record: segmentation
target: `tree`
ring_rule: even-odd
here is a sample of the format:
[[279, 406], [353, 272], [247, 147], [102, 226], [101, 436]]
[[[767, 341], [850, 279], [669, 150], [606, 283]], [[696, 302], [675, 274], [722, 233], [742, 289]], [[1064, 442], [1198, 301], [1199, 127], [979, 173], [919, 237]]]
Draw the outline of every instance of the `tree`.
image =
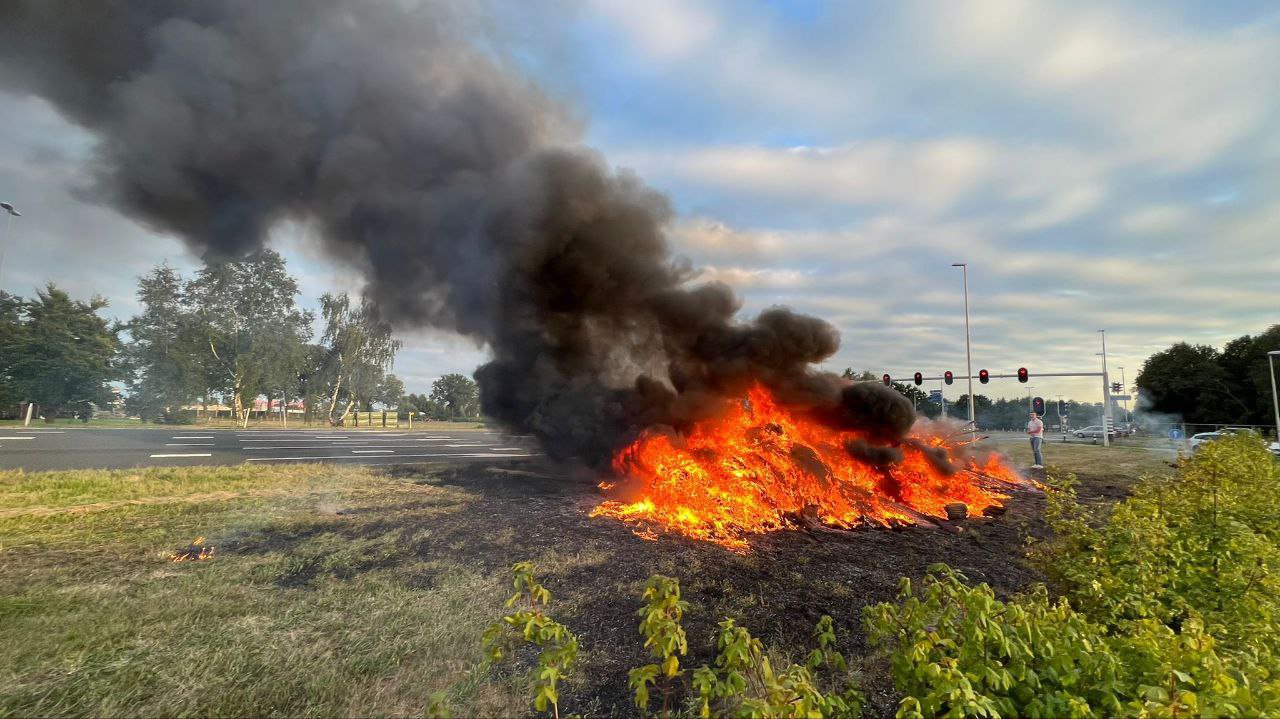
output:
[[425, 395], [409, 394], [403, 398], [401, 405], [402, 413], [413, 412], [424, 414], [430, 419], [443, 420], [450, 418], [448, 408]]
[[479, 396], [478, 385], [471, 379], [461, 374], [453, 373], [442, 376], [434, 382], [431, 390], [430, 399], [448, 409], [450, 418], [470, 418], [478, 415], [479, 407]]
[[393, 408], [398, 407], [404, 396], [404, 384], [395, 374], [389, 374], [384, 375], [378, 387], [373, 400], [386, 408]]
[[[19, 398], [35, 402], [45, 408], [45, 420], [52, 421], [62, 410], [73, 410], [86, 419], [92, 412], [91, 404], [108, 404], [113, 398], [108, 382], [123, 377], [117, 358], [120, 346], [117, 334], [118, 330], [97, 314], [108, 302], [96, 296], [87, 303], [72, 300], [66, 292], [50, 283], [35, 299], [21, 304], [19, 325], [4, 330], [9, 336], [0, 375], [5, 377]], [[7, 312], [12, 312], [10, 299], [6, 299]]]
[[280, 390], [297, 385], [296, 372], [304, 357], [304, 345], [311, 335], [312, 314], [296, 309], [297, 282], [286, 273], [284, 260], [277, 252], [263, 249], [243, 259], [206, 265], [187, 286], [186, 293], [198, 321], [196, 325], [203, 348], [206, 386], [229, 394], [237, 417], [262, 391]]
[[16, 356], [16, 346], [21, 328], [23, 302], [20, 297], [0, 291], [0, 408], [16, 404], [22, 400], [18, 393], [9, 366]]
[[[361, 400], [371, 402], [378, 389], [384, 372], [391, 367], [401, 343], [393, 337], [390, 325], [380, 319], [376, 306], [363, 298], [359, 307], [353, 307], [347, 294], [332, 295], [327, 293], [321, 297], [321, 309], [325, 324], [322, 342], [328, 353], [326, 376], [330, 389], [327, 416], [331, 424], [340, 423]], [[340, 418], [335, 418], [337, 404], [345, 389], [349, 400]]]
[[851, 367], [846, 367], [842, 374], [843, 378], [856, 381], [866, 381], [879, 380], [878, 376], [874, 374], [869, 370], [864, 370], [860, 373], [856, 373]]
[[1247, 414], [1249, 405], [1244, 399], [1236, 395], [1226, 381], [1226, 374], [1220, 361], [1220, 355], [1213, 347], [1180, 342], [1148, 358], [1135, 382], [1142, 394], [1144, 410], [1180, 416], [1184, 421], [1195, 423], [1221, 423], [1237, 421], [1242, 414]]
[[1267, 357], [1269, 351], [1280, 350], [1280, 323], [1255, 336], [1245, 335], [1237, 338], [1226, 344], [1219, 356], [1219, 362], [1223, 369], [1223, 378], [1226, 395], [1241, 405], [1242, 413], [1238, 418], [1230, 421], [1253, 424], [1268, 424], [1273, 422], [1270, 369]]
[[140, 278], [137, 295], [144, 310], [124, 327], [131, 338], [124, 353], [129, 373], [127, 406], [145, 420], [171, 416], [182, 406], [207, 393], [204, 378], [204, 351], [201, 342], [202, 336], [188, 302], [183, 279], [173, 268], [163, 263], [147, 275]]

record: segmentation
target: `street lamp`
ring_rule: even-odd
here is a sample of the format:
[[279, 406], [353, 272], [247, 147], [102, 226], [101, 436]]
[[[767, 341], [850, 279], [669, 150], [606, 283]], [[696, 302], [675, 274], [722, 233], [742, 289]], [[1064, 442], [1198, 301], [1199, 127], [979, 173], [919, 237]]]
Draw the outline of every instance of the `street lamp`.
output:
[[964, 293], [966, 356], [966, 373], [968, 377], [968, 387], [969, 421], [971, 430], [977, 434], [976, 421], [975, 402], [973, 388], [973, 376], [971, 360], [970, 328], [968, 294], [967, 289], [967, 263], [953, 263], [952, 267], [958, 267], [962, 268]]
[[1275, 414], [1277, 439], [1280, 443], [1280, 400], [1277, 399], [1277, 390], [1273, 358], [1280, 355], [1280, 350], [1268, 351], [1268, 358], [1272, 391], [1273, 399], [1273, 409]]
[[8, 238], [13, 217], [21, 216], [21, 213], [11, 204], [7, 202], [0, 202], [0, 209], [6, 213], [5, 231], [3, 240], [0, 244], [0, 277], [2, 277], [3, 267], [6, 252], [8, 244]]
[[1104, 392], [1103, 415], [1103, 442], [1104, 446], [1109, 446], [1109, 435], [1112, 423], [1111, 402], [1111, 398], [1109, 380], [1106, 360], [1105, 329], [1100, 329], [1096, 331], [1101, 334], [1102, 349], [1101, 356], [1102, 360], [1103, 388]]

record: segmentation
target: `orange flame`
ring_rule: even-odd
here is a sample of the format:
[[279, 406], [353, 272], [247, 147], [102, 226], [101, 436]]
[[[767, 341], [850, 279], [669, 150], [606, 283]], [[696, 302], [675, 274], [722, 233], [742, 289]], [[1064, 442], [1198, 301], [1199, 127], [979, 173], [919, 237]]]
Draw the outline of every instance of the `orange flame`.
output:
[[196, 538], [185, 548], [175, 551], [170, 554], [170, 558], [171, 562], [199, 561], [208, 559], [212, 557], [214, 552], [213, 548], [205, 545], [205, 537], [201, 536]]
[[[860, 433], [833, 429], [780, 406], [768, 390], [758, 385], [748, 392], [748, 401], [734, 404], [723, 416], [698, 423], [686, 436], [650, 431], [616, 454], [612, 466], [622, 481], [601, 483], [602, 488], [619, 497], [601, 503], [591, 515], [613, 517], [635, 525], [638, 536], [652, 540], [665, 530], [743, 551], [750, 535], [815, 524], [844, 529], [901, 526], [947, 518], [946, 505], [963, 502], [971, 516], [1001, 505], [1009, 488], [1026, 484], [1001, 456], [993, 454], [983, 460], [964, 454], [961, 441], [941, 435], [918, 435], [901, 447], [903, 460], [883, 469], [851, 456], [844, 443], [864, 437]], [[949, 472], [925, 453], [940, 451], [957, 471]]]

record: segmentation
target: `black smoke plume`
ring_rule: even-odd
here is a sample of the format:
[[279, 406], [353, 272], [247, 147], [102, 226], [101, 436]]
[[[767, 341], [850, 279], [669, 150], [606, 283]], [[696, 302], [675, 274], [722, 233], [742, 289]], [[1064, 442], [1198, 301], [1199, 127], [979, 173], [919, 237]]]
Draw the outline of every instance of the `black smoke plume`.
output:
[[207, 258], [233, 258], [261, 245], [272, 227], [286, 219], [307, 223], [333, 255], [359, 268], [368, 280], [366, 291], [397, 324], [450, 328], [487, 345], [493, 359], [477, 371], [485, 413], [538, 436], [552, 455], [598, 464], [647, 425], [680, 426], [720, 409], [755, 381], [766, 383], [785, 402], [835, 425], [866, 430], [877, 444], [898, 443], [913, 420], [909, 403], [886, 387], [850, 384], [811, 367], [836, 352], [839, 334], [825, 321], [773, 307], [749, 322], [735, 319], [740, 301], [721, 283], [694, 285], [692, 268], [672, 257], [666, 232], [673, 213], [666, 199], [628, 172], [614, 172], [596, 153], [581, 146], [569, 115], [474, 35], [470, 22], [446, 4], [345, 0], [6, 0], [0, 4], [0, 88], [39, 95], [99, 139], [91, 169], [99, 199], [150, 228], [179, 236]]

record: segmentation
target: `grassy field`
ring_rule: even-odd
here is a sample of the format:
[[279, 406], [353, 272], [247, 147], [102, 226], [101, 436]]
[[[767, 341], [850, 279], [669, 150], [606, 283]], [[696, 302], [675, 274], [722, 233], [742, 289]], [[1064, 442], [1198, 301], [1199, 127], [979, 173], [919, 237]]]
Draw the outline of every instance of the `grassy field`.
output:
[[[596, 499], [592, 478], [531, 462], [511, 469], [453, 467], [374, 469], [314, 465], [0, 474], [0, 716], [128, 715], [420, 715], [434, 692], [443, 691], [457, 715], [527, 715], [522, 672], [500, 673], [479, 670], [479, 635], [500, 613], [511, 562], [532, 558], [555, 597], [553, 612], [583, 639], [583, 666], [564, 690], [562, 710], [594, 715], [630, 715], [625, 671], [644, 661], [633, 615], [643, 578], [658, 571], [681, 578], [692, 607], [686, 617], [693, 665], [707, 660], [715, 620], [736, 616], [783, 655], [801, 652], [813, 622], [822, 612], [836, 616], [843, 649], [856, 657], [867, 653], [857, 620], [860, 606], [892, 597], [899, 576], [920, 576], [931, 563], [944, 560], [1003, 591], [1014, 591], [1037, 577], [1018, 561], [1026, 533], [1035, 532], [1039, 506], [1035, 498], [1015, 500], [1008, 514], [954, 535], [936, 531], [864, 532], [839, 538], [788, 532], [763, 538], [745, 555], [678, 538], [644, 541], [615, 521], [586, 517]], [[1083, 495], [1116, 496], [1141, 472], [1168, 470], [1167, 456], [1137, 449], [1067, 445], [1047, 455], [1051, 463], [1081, 476]], [[209, 561], [171, 563], [168, 554], [203, 535], [216, 552]], [[882, 671], [864, 667], [873, 705], [891, 706]]]
[[[293, 467], [0, 474], [0, 623], [6, 640], [0, 644], [0, 715], [265, 715], [273, 713], [331, 715], [420, 714], [432, 691], [447, 690], [452, 700], [486, 712], [509, 713], [523, 706], [506, 685], [471, 672], [478, 655], [476, 639], [502, 600], [501, 579], [449, 561], [409, 553], [404, 531], [362, 532], [366, 525], [389, 521], [408, 511], [419, 521], [458, 510], [472, 499], [463, 491], [417, 485], [353, 468]], [[209, 535], [215, 558], [202, 562], [171, 564], [167, 554], [199, 535]], [[359, 515], [338, 514], [342, 507], [359, 507]]]

